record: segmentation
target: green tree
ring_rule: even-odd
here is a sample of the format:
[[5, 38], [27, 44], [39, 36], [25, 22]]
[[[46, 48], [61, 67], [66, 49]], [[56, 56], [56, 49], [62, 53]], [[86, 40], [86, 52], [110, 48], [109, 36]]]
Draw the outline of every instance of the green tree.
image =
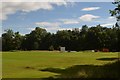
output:
[[20, 50], [21, 49], [22, 37], [19, 33], [20, 32], [15, 32], [14, 34], [13, 41], [14, 49], [16, 50]]
[[[115, 27], [117, 28], [117, 32], [118, 42], [118, 47], [120, 47], [120, 1], [119, 0], [115, 2], [112, 3], [116, 6], [114, 10], [110, 10], [110, 12], [111, 16], [115, 16], [117, 20]], [[120, 52], [120, 49], [119, 50]]]
[[57, 31], [56, 35], [55, 36], [56, 44], [55, 42], [57, 49], [59, 46], [63, 46], [67, 48], [65, 49], [69, 49], [71, 46], [71, 41], [70, 43], [71, 38], [71, 34], [73, 34], [69, 31], [67, 30], [63, 30], [61, 31]]
[[13, 32], [11, 29], [5, 30], [5, 33], [2, 34], [2, 50], [8, 51], [9, 50], [13, 50], [14, 49], [13, 42], [14, 33]]
[[[38, 49], [42, 49], [42, 44], [41, 46], [42, 42], [43, 44], [42, 39], [46, 36], [47, 32], [46, 30], [38, 27], [36, 27], [35, 30], [31, 31], [30, 34], [27, 34], [24, 40], [24, 42], [26, 45], [25, 44], [26, 48], [26, 49], [31, 50], [35, 50], [37, 48]], [[36, 44], [37, 47], [35, 47]], [[33, 45], [34, 45], [34, 46], [33, 47]]]
[[120, 1], [119, 0], [115, 2], [112, 3], [116, 6], [114, 10], [110, 10], [110, 12], [111, 16], [115, 16], [118, 22], [119, 20], [120, 22]]
[[53, 51], [54, 49], [53, 45], [52, 44], [49, 48], [49, 51]]
[[52, 34], [49, 32], [48, 32], [45, 37], [42, 38], [41, 49], [46, 50], [48, 50], [51, 45], [55, 46], [54, 45], [55, 41], [54, 43], [55, 39], [54, 41], [54, 34]]

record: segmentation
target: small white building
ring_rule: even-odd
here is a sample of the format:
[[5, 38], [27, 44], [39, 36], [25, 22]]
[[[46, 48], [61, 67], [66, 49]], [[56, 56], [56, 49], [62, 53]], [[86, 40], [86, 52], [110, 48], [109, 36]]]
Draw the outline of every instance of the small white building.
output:
[[65, 47], [60, 47], [60, 52], [65, 52]]

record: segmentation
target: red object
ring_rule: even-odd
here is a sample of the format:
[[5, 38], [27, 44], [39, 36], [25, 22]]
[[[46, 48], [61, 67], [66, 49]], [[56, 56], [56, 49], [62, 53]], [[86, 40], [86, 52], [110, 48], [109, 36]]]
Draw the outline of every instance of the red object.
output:
[[105, 52], [109, 52], [109, 49], [105, 48], [103, 48], [102, 51]]

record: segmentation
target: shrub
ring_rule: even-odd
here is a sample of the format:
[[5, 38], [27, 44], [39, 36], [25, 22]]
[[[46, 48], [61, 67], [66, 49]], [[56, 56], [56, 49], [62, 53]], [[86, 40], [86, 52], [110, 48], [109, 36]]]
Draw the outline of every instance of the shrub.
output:
[[55, 48], [51, 45], [49, 48], [49, 51], [53, 51], [54, 49]]

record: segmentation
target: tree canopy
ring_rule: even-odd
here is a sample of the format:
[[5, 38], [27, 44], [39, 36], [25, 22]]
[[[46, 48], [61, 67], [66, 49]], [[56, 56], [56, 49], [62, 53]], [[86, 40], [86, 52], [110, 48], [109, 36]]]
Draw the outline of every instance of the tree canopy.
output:
[[93, 27], [88, 27], [87, 25], [83, 25], [81, 30], [80, 28], [79, 32], [78, 30], [65, 30], [57, 31], [56, 34], [47, 32], [46, 30], [38, 27], [34, 28], [36, 29], [30, 32], [30, 33], [23, 36], [20, 35], [19, 32], [14, 32], [11, 30], [7, 30], [5, 34], [4, 32], [2, 35], [2, 41], [3, 51], [14, 50], [54, 50], [52, 49], [58, 50], [60, 46], [62, 46], [66, 47], [67, 50], [74, 50], [78, 51], [83, 50], [92, 50], [96, 49], [100, 50], [104, 48], [108, 48], [111, 51], [120, 51], [118, 47], [118, 38], [117, 34], [118, 28], [116, 27], [109, 28], [105, 27], [100, 26], [102, 25], [97, 25]]

